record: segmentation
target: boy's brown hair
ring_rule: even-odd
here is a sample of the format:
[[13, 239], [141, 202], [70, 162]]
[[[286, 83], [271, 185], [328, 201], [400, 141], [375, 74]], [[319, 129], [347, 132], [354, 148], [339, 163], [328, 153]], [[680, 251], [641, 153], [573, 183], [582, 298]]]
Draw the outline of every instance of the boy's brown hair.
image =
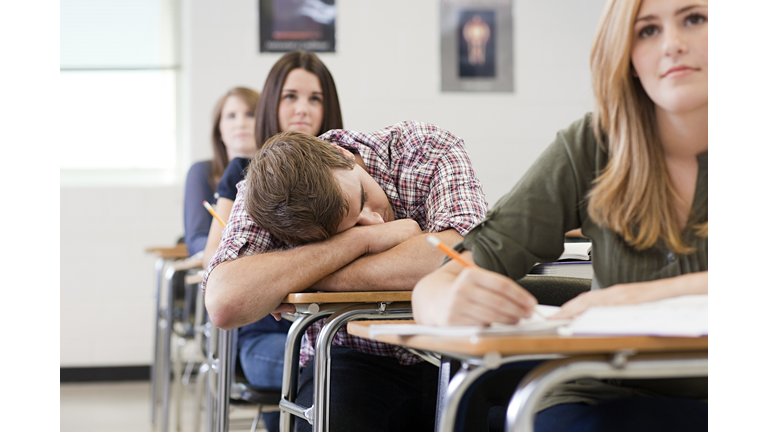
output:
[[299, 245], [326, 239], [333, 235], [349, 209], [348, 202], [332, 169], [354, 169], [355, 162], [343, 155], [339, 149], [316, 137], [298, 132], [290, 131], [277, 134], [268, 140], [250, 164], [246, 178], [245, 208], [249, 216], [261, 227], [280, 240], [290, 245]]

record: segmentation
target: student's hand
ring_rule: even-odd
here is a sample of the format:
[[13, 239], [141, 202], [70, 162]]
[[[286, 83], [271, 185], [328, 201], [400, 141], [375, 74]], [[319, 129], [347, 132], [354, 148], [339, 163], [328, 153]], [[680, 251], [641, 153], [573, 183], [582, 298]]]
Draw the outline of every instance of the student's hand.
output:
[[651, 281], [622, 284], [618, 284], [607, 288], [583, 293], [563, 305], [560, 311], [552, 316], [548, 319], [567, 319], [574, 318], [593, 306], [609, 306], [635, 304], [654, 301], [683, 295], [700, 294], [708, 294], [707, 272], [700, 272]]
[[270, 313], [275, 319], [276, 321], [280, 321], [282, 318], [281, 313], [295, 313], [296, 311], [295, 305], [285, 303], [281, 303], [275, 310]]
[[[443, 326], [466, 325], [476, 325], [485, 326], [495, 323], [515, 324], [523, 317], [529, 318], [537, 301], [532, 295], [507, 277], [478, 267], [464, 268], [451, 282], [451, 272], [441, 269], [419, 282], [414, 291], [412, 301], [416, 321], [420, 323]], [[445, 282], [450, 282], [449, 286], [445, 287]]]
[[363, 233], [366, 245], [365, 254], [372, 254], [384, 252], [411, 238], [423, 234], [417, 222], [411, 219], [400, 219], [394, 221], [380, 224], [354, 227], [351, 229], [358, 230]]

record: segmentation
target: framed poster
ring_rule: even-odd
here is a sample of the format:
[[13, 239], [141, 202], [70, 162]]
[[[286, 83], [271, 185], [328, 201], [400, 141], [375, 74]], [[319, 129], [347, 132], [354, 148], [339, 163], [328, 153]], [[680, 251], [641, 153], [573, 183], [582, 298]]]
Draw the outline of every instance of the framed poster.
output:
[[441, 91], [513, 92], [513, 55], [512, 0], [440, 0], [441, 38]]
[[335, 0], [259, 0], [259, 26], [260, 52], [287, 52], [299, 49], [315, 52], [335, 52], [335, 29], [336, 11]]

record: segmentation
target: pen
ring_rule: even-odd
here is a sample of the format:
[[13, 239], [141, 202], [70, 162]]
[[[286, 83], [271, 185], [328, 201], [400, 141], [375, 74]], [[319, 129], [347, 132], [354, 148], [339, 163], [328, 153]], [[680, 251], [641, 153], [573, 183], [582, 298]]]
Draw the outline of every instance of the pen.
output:
[[[428, 235], [426, 239], [429, 243], [437, 248], [442, 252], [452, 259], [460, 263], [465, 267], [475, 267], [475, 265], [469, 263], [462, 258], [454, 249], [450, 248], [440, 241], [436, 236], [432, 235]], [[547, 318], [534, 308], [533, 313], [543, 319], [546, 320]]]
[[219, 217], [212, 207], [207, 201], [203, 201], [203, 203], [204, 207], [208, 210], [211, 215], [220, 222], [223, 227], [226, 227], [226, 223]]

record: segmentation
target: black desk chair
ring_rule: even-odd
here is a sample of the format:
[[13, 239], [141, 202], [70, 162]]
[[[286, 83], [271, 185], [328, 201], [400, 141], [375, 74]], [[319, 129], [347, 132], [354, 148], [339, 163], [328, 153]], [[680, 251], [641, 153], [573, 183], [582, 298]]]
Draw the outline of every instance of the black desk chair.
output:
[[529, 274], [516, 282], [536, 297], [539, 303], [543, 305], [560, 306], [582, 293], [591, 290], [591, 279], [583, 278], [561, 276], [543, 275], [533, 275]]
[[240, 424], [234, 424], [230, 418], [230, 408], [235, 406], [256, 408], [256, 412], [250, 428], [251, 432], [256, 429], [262, 412], [271, 412], [278, 411], [281, 394], [280, 390], [272, 391], [255, 388], [248, 383], [239, 364], [237, 352], [237, 329], [228, 330], [218, 329], [208, 320], [205, 327], [209, 336], [207, 343], [206, 364], [202, 366], [199, 374], [206, 383], [206, 432], [228, 432], [231, 426], [240, 428]]

